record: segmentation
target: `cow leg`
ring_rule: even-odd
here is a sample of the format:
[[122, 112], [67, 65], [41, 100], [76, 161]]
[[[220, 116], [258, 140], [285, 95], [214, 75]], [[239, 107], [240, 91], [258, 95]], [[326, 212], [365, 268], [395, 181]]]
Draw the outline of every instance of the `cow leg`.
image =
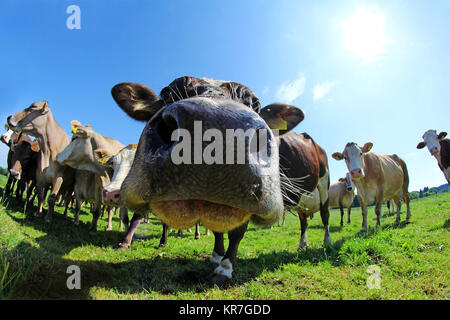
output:
[[382, 229], [381, 224], [381, 214], [382, 200], [377, 200], [375, 207], [376, 221], [376, 230], [380, 230]]
[[43, 202], [44, 202], [46, 191], [41, 187], [36, 187], [36, 191], [38, 200], [38, 204], [36, 213], [35, 214], [36, 217], [41, 217], [42, 215]]
[[406, 204], [407, 210], [406, 222], [407, 220], [408, 222], [411, 216], [410, 205], [410, 199], [409, 194], [407, 188], [405, 189], [403, 189], [403, 198]]
[[218, 264], [221, 262], [225, 254], [223, 233], [215, 232], [213, 230], [214, 238], [215, 236], [214, 248], [212, 254], [211, 262]]
[[347, 217], [348, 215], [347, 223], [350, 224], [351, 224], [351, 218], [350, 220], [351, 212], [351, 204], [347, 209]]
[[77, 197], [75, 201], [75, 210], [74, 219], [74, 223], [77, 227], [79, 224], [79, 215], [81, 208], [81, 200]]
[[367, 230], [367, 205], [360, 202], [361, 206], [362, 218], [362, 226], [360, 230], [360, 232], [366, 232]]
[[181, 238], [183, 233], [184, 232], [180, 229], [179, 228], [177, 235], [177, 237]]
[[27, 191], [25, 204], [24, 209], [24, 213], [26, 213], [28, 206], [29, 208], [30, 202], [30, 198], [33, 191], [35, 187], [35, 185], [33, 181], [28, 188]]
[[344, 213], [343, 206], [341, 202], [339, 202], [340, 213], [341, 215], [340, 225], [342, 228], [343, 224], [343, 219]]
[[330, 234], [329, 229], [329, 200], [328, 196], [329, 184], [329, 177], [328, 172], [324, 176], [320, 177], [317, 187], [319, 192], [320, 200], [320, 212], [321, 218], [324, 228], [324, 246], [333, 245]]
[[12, 191], [13, 187], [14, 178], [9, 174], [8, 173], [8, 178], [7, 182], [5, 186], [4, 193], [5, 198], [9, 196]]
[[[286, 210], [283, 210], [282, 217], [281, 227], [282, 226], [286, 225], [285, 224], [286, 212]], [[280, 220], [278, 220], [278, 225], [280, 228]]]
[[304, 214], [299, 211], [298, 210], [299, 221], [300, 219], [301, 233], [300, 241], [299, 245], [298, 250], [301, 250], [306, 248], [308, 244], [307, 243], [307, 233], [308, 221], [308, 217]]
[[163, 227], [163, 230], [162, 235], [160, 241], [159, 247], [163, 247], [167, 246], [168, 242], [168, 229], [169, 229], [167, 225], [166, 224], [162, 223]]
[[67, 218], [68, 209], [70, 205], [70, 202], [72, 198], [72, 196], [71, 192], [66, 192], [66, 193], [63, 198], [64, 204], [64, 218]]
[[390, 200], [387, 201], [388, 215], [390, 216], [391, 215]]
[[107, 207], [108, 213], [108, 223], [106, 231], [112, 231], [112, 222], [113, 212], [113, 208], [111, 207]]
[[57, 177], [57, 178], [54, 184], [53, 183], [52, 191], [47, 201], [48, 205], [48, 210], [45, 221], [47, 224], [51, 223], [53, 213], [57, 195], [58, 195], [60, 189], [63, 182], [63, 178], [61, 177]]
[[205, 235], [208, 236], [210, 235], [210, 233], [209, 229], [205, 227]]
[[397, 209], [397, 215], [395, 221], [395, 223], [399, 223], [401, 219], [400, 220], [401, 208], [401, 202], [400, 198], [395, 198], [397, 199], [394, 199]]
[[233, 266], [235, 263], [239, 244], [243, 237], [247, 229], [248, 223], [248, 222], [239, 227], [233, 230], [228, 232], [229, 239], [229, 243], [227, 251], [220, 264], [214, 271], [215, 275], [213, 279], [214, 283], [219, 284], [223, 283], [226, 280], [232, 278]]
[[201, 239], [200, 238], [199, 224], [198, 222], [195, 226], [195, 240]]
[[143, 217], [135, 213], [132, 218], [127, 232], [122, 242], [120, 243], [119, 244], [119, 248], [117, 249], [121, 250], [128, 249], [130, 246], [135, 232], [141, 221], [142, 218]]
[[125, 207], [120, 207], [119, 216], [120, 214], [120, 230], [122, 230], [122, 224], [125, 225], [125, 230], [127, 233], [129, 224], [128, 209]]
[[93, 207], [93, 218], [91, 224], [90, 230], [90, 234], [94, 234], [97, 232], [97, 228], [98, 220], [101, 214], [102, 210], [102, 206], [99, 204], [94, 204]]

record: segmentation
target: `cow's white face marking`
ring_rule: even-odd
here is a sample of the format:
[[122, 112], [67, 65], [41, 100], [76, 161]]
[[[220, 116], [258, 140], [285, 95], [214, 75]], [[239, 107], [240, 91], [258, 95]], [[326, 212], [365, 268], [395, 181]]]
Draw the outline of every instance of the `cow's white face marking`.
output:
[[228, 258], [221, 261], [219, 266], [214, 270], [214, 273], [225, 276], [230, 279], [232, 278], [232, 274], [233, 270], [231, 261]]
[[346, 187], [347, 191], [350, 191], [350, 188], [353, 192], [355, 188], [355, 186], [352, 179], [351, 180], [351, 176], [349, 172], [347, 172], [345, 177]]
[[427, 130], [422, 137], [429, 151], [432, 155], [438, 155], [440, 152], [440, 145], [438, 136], [436, 130]]
[[105, 190], [109, 192], [109, 191], [120, 190], [122, 184], [129, 172], [131, 168], [136, 152], [136, 148], [126, 147], [116, 155], [112, 157], [111, 162], [112, 160], [113, 166], [114, 174], [111, 180], [111, 183], [105, 187]]
[[10, 144], [9, 143], [11, 139], [11, 137], [14, 132], [13, 130], [9, 129], [6, 133], [2, 135], [2, 139], [6, 144]]
[[344, 151], [346, 164], [349, 171], [349, 173], [351, 173], [358, 169], [361, 170], [361, 175], [364, 176], [364, 170], [363, 153], [359, 147], [355, 144], [352, 144], [348, 146], [347, 145]]

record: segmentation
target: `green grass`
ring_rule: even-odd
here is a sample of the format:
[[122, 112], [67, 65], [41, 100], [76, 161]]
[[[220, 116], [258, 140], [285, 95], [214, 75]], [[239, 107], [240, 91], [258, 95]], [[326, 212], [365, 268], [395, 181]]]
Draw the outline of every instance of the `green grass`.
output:
[[[26, 215], [20, 211], [19, 204], [13, 199], [7, 200], [0, 209], [0, 298], [7, 299], [378, 299], [448, 299], [450, 279], [449, 250], [450, 193], [411, 201], [412, 223], [405, 224], [405, 209], [399, 226], [394, 224], [395, 215], [382, 217], [382, 232], [374, 232], [375, 216], [373, 208], [369, 209], [368, 234], [360, 234], [361, 216], [359, 209], [352, 209], [352, 224], [339, 227], [339, 210], [331, 210], [330, 230], [334, 244], [333, 248], [322, 248], [323, 232], [319, 213], [311, 220], [308, 230], [308, 250], [297, 251], [300, 234], [298, 218], [288, 214], [285, 226], [263, 229], [250, 225], [240, 245], [234, 278], [223, 288], [209, 284], [207, 277], [216, 267], [209, 262], [209, 255], [213, 249], [214, 235], [204, 236], [203, 226], [201, 240], [194, 240], [194, 235], [184, 232], [183, 238], [177, 238], [175, 231], [169, 235], [169, 246], [158, 249], [162, 228], [157, 219], [150, 219], [150, 224], [140, 227], [138, 234], [148, 235], [147, 239], [134, 242], [128, 251], [115, 250], [123, 235], [118, 230], [118, 217], [114, 216], [113, 231], [107, 232], [105, 219], [99, 221], [98, 235], [90, 236], [88, 230], [91, 215], [85, 211], [80, 216], [80, 227], [72, 225], [73, 212], [69, 213], [70, 221], [56, 213], [50, 228], [46, 227], [42, 219], [33, 217], [34, 208]], [[66, 286], [67, 275], [66, 270], [69, 265], [78, 265], [81, 269], [81, 290], [68, 290]], [[381, 289], [369, 289], [366, 284], [368, 276], [367, 269], [371, 265], [378, 265], [381, 271]], [[62, 213], [62, 208], [58, 207], [57, 212]], [[0, 186], [6, 182], [0, 179]]]

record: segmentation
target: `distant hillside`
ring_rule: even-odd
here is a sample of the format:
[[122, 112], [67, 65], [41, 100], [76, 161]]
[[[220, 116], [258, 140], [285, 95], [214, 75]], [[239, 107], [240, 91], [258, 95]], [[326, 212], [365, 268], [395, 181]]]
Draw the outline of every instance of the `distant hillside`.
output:
[[439, 193], [445, 192], [449, 192], [450, 190], [450, 185], [448, 184], [444, 184], [442, 185], [437, 187], [431, 188], [434, 189]]

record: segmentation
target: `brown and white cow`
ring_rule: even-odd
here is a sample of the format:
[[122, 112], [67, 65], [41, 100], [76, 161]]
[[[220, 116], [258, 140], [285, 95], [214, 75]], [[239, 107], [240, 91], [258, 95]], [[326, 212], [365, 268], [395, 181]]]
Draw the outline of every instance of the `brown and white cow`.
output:
[[[112, 89], [113, 98], [130, 117], [147, 123], [141, 135], [133, 164], [121, 187], [120, 194], [121, 201], [136, 214], [144, 215], [150, 210], [167, 225], [180, 229], [188, 228], [200, 221], [204, 226], [214, 231], [215, 239], [214, 253], [222, 258], [215, 260], [221, 264], [215, 269], [214, 281], [219, 282], [231, 278], [239, 244], [243, 237], [249, 221], [261, 226], [270, 225], [278, 220], [284, 209], [280, 183], [278, 142], [267, 124], [281, 126], [287, 132], [297, 125], [303, 118], [303, 111], [290, 105], [272, 104], [261, 110], [259, 100], [249, 88], [234, 82], [182, 77], [175, 80], [158, 95], [151, 89], [143, 85], [134, 83], [120, 83]], [[249, 160], [250, 151], [245, 147], [245, 163], [233, 162], [236, 158], [236, 153], [226, 152], [218, 157], [233, 161], [194, 164], [173, 162], [172, 153], [183, 142], [175, 137], [182, 132], [195, 135], [196, 125], [200, 122], [201, 126], [200, 131], [226, 135], [227, 129], [237, 132], [251, 129], [267, 133], [266, 147], [258, 151], [266, 153], [264, 161], [254, 163]], [[223, 241], [223, 232], [229, 232], [229, 246], [225, 253]], [[263, 118], [259, 113], [266, 108], [274, 109]], [[224, 143], [233, 150], [235, 139]], [[202, 155], [196, 153], [185, 155], [191, 160], [197, 156]]]
[[36, 187], [38, 196], [38, 206], [36, 216], [41, 216], [43, 203], [44, 199], [45, 189], [51, 186], [51, 193], [47, 200], [48, 204], [48, 211], [45, 220], [47, 224], [51, 222], [57, 196], [60, 192], [68, 201], [73, 191], [74, 178], [75, 172], [72, 168], [62, 165], [56, 161], [57, 154], [69, 144], [69, 139], [66, 133], [54, 118], [47, 101], [33, 102], [29, 107], [13, 115], [9, 116], [7, 121], [10, 128], [17, 132], [22, 132], [35, 137], [39, 144], [40, 152], [40, 156], [36, 175], [37, 183]]
[[[111, 154], [115, 154], [125, 147], [119, 141], [102, 135], [94, 131], [90, 125], [83, 126], [78, 120], [72, 120], [71, 124], [73, 136], [69, 145], [57, 155], [56, 159], [60, 163], [81, 171], [89, 171], [76, 178], [75, 185], [75, 195], [77, 199], [77, 206], [74, 224], [78, 224], [78, 215], [80, 208], [81, 201], [86, 201], [94, 203], [93, 218], [90, 230], [91, 234], [97, 232], [97, 225], [98, 219], [101, 213], [101, 208], [103, 201], [103, 188], [110, 183], [110, 176], [112, 175], [108, 167], [104, 166], [96, 160], [96, 150], [102, 150]], [[112, 209], [110, 209], [108, 215], [108, 225], [107, 230], [112, 230]]]
[[377, 218], [376, 228], [381, 229], [381, 208], [384, 201], [393, 199], [397, 206], [397, 213], [396, 222], [400, 221], [401, 198], [405, 201], [407, 208], [407, 222], [411, 216], [409, 202], [410, 200], [408, 191], [409, 181], [409, 177], [406, 164], [402, 159], [395, 154], [391, 155], [377, 154], [369, 151], [372, 149], [373, 143], [367, 142], [362, 148], [352, 141], [345, 146], [343, 153], [337, 152], [333, 153], [332, 157], [337, 160], [345, 159], [346, 164], [352, 179], [358, 191], [357, 195], [361, 206], [363, 219], [362, 223], [361, 232], [367, 231], [367, 206], [375, 202], [375, 211]]
[[[308, 218], [312, 218], [314, 212], [320, 211], [322, 222], [324, 226], [324, 245], [332, 245], [332, 241], [329, 233], [329, 227], [328, 223], [329, 217], [329, 199], [328, 192], [330, 184], [328, 164], [326, 152], [306, 133], [299, 134], [292, 132], [288, 132], [278, 137], [280, 170], [281, 170], [282, 191], [285, 199], [284, 204], [286, 208], [290, 208], [298, 212], [301, 228], [301, 234], [299, 246], [299, 250], [307, 247], [307, 234]], [[264, 110], [262, 116], [265, 117], [268, 113], [273, 112], [271, 119], [278, 111], [270, 109], [271, 110]]]
[[440, 132], [438, 135], [436, 130], [432, 130], [430, 129], [424, 133], [422, 137], [423, 141], [417, 144], [417, 148], [421, 149], [427, 146], [432, 156], [434, 156], [437, 160], [439, 167], [443, 173], [448, 183], [450, 184], [450, 140], [445, 138], [447, 136], [447, 132]]
[[340, 225], [343, 226], [344, 207], [347, 208], [347, 223], [350, 224], [351, 222], [350, 215], [355, 193], [354, 192], [355, 186], [353, 182], [349, 173], [347, 171], [345, 178], [339, 178], [337, 183], [331, 185], [329, 191], [329, 208], [339, 208], [341, 215]]

